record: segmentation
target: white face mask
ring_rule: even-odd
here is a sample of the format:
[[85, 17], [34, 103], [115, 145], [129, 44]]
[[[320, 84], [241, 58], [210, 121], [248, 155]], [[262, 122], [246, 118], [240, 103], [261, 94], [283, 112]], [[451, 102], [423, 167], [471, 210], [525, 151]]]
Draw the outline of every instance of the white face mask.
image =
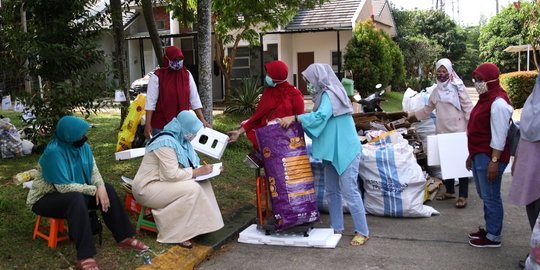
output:
[[196, 136], [197, 135], [192, 133], [188, 133], [184, 135], [184, 139], [190, 141], [192, 141]]

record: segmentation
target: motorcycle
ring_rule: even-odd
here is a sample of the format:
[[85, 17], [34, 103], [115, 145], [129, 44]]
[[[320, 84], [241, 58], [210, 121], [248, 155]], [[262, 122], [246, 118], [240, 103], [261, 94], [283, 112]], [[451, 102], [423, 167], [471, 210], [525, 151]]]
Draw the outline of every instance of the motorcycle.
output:
[[363, 113], [374, 112], [383, 112], [383, 110], [380, 106], [380, 101], [384, 101], [386, 100], [382, 98], [382, 96], [385, 92], [385, 90], [380, 88], [382, 88], [382, 84], [378, 83], [375, 87], [377, 91], [371, 94], [367, 97], [363, 99], [358, 94], [353, 97], [357, 103], [361, 104], [361, 110]]

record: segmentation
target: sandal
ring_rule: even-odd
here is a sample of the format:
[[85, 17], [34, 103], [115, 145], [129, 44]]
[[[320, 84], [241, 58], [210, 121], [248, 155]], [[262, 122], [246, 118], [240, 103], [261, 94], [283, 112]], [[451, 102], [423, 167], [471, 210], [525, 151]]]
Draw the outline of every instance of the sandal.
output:
[[351, 241], [350, 244], [353, 246], [359, 246], [363, 245], [370, 239], [369, 237], [358, 234], [355, 234], [355, 235]]
[[139, 251], [145, 251], [149, 249], [149, 247], [147, 246], [142, 242], [136, 239], [129, 237], [118, 243], [118, 247], [120, 248], [127, 249], [131, 249]]
[[193, 245], [189, 240], [185, 241], [184, 241], [177, 244], [178, 245], [185, 248], [190, 249], [194, 246]]
[[436, 197], [436, 200], [440, 201], [444, 200], [455, 199], [456, 197], [452, 194], [447, 193], [443, 193], [442, 195]]
[[463, 197], [462, 197], [458, 198], [458, 199], [455, 204], [456, 208], [465, 208], [467, 205], [467, 199]]
[[76, 269], [83, 270], [99, 270], [99, 268], [94, 258], [88, 258], [86, 259], [85, 259], [77, 261], [76, 268]]

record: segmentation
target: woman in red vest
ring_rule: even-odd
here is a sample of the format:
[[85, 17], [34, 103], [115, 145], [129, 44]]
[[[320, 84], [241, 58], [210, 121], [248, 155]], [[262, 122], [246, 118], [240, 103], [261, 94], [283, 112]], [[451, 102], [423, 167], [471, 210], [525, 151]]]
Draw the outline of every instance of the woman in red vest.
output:
[[253, 115], [241, 125], [240, 129], [228, 132], [230, 137], [228, 142], [235, 142], [241, 134], [246, 133], [247, 137], [252, 143], [255, 149], [258, 149], [255, 134], [255, 129], [265, 126], [271, 120], [288, 116], [304, 114], [304, 101], [302, 93], [294, 86], [287, 82], [288, 70], [287, 64], [282, 61], [276, 60], [266, 64], [265, 67], [267, 75], [265, 79], [267, 86], [263, 93], [255, 111]]
[[478, 194], [484, 204], [484, 210], [485, 228], [479, 227], [478, 231], [469, 234], [469, 244], [474, 247], [501, 247], [501, 236], [504, 212], [500, 192], [503, 172], [508, 164], [510, 156], [507, 135], [513, 110], [507, 94], [500, 85], [499, 78], [500, 73], [498, 67], [492, 63], [482, 63], [473, 73], [473, 79], [480, 98], [471, 113], [467, 128], [467, 132], [469, 156], [466, 162], [466, 169], [472, 170]]
[[202, 105], [193, 76], [187, 69], [183, 63], [184, 58], [182, 51], [178, 48], [174, 46], [165, 47], [165, 52], [163, 56], [163, 66], [150, 76], [147, 89], [147, 94], [145, 107], [146, 113], [146, 119], [144, 135], [148, 138], [162, 130], [164, 126], [177, 116], [180, 111], [193, 109], [199, 119], [205, 127], [211, 127], [205, 119], [202, 112]]

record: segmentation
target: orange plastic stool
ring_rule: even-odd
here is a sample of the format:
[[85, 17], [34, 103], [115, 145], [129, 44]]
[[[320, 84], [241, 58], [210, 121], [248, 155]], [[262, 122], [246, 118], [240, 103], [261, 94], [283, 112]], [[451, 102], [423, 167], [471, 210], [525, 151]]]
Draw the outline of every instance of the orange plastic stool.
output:
[[67, 229], [64, 225], [64, 219], [44, 217], [48, 220], [49, 225], [41, 226], [41, 217], [42, 216], [38, 215], [36, 221], [33, 236], [34, 241], [38, 236], [48, 241], [48, 247], [53, 248], [57, 248], [57, 243], [61, 241], [67, 240], [70, 238], [67, 234]]

